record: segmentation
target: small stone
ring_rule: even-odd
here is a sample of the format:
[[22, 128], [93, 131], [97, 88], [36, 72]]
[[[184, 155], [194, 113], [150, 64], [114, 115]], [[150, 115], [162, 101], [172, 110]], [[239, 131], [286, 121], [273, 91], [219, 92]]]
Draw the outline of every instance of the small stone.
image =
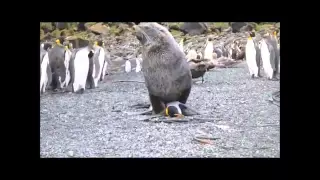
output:
[[70, 157], [73, 157], [74, 156], [74, 152], [72, 151], [68, 151], [67, 155]]

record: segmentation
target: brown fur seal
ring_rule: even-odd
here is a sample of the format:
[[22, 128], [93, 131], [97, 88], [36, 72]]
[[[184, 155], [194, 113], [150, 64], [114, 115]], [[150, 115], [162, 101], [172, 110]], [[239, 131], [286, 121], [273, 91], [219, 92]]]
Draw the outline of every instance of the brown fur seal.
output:
[[164, 27], [157, 23], [141, 23], [138, 25], [133, 26], [136, 31], [136, 36], [142, 46], [142, 58], [143, 60], [142, 65], [145, 82], [147, 88], [154, 113], [158, 114], [164, 111], [165, 107], [164, 104], [175, 101], [178, 101], [184, 104], [186, 103], [190, 93], [192, 85], [192, 79], [191, 72], [184, 53], [181, 50], [179, 45], [168, 30]]

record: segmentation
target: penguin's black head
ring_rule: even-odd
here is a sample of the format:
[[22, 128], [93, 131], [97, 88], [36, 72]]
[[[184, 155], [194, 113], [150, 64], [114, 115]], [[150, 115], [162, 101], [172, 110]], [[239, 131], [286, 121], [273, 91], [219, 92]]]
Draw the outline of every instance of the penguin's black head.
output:
[[93, 57], [94, 53], [92, 50], [91, 50], [88, 55], [89, 59], [91, 59]]
[[165, 112], [166, 116], [175, 117], [183, 117], [183, 115], [179, 113], [179, 109], [178, 111], [177, 107], [173, 106], [168, 106], [165, 110]]
[[208, 39], [208, 41], [212, 41], [213, 40], [210, 36]]
[[255, 33], [253, 32], [249, 32], [249, 36], [251, 37], [255, 37]]
[[44, 43], [43, 49], [47, 51], [49, 48], [52, 48], [52, 44], [48, 43]]

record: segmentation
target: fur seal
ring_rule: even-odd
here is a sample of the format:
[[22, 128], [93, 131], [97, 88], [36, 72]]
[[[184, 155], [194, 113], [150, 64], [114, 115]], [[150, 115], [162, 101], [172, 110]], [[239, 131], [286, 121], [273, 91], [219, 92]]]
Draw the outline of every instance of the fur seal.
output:
[[65, 49], [65, 47], [61, 44], [64, 42], [64, 38], [60, 38], [56, 40], [56, 44], [53, 47], [49, 52], [49, 61], [52, 73], [52, 83], [51, 83], [53, 91], [54, 90], [59, 88], [61, 88], [61, 83], [65, 81], [66, 77], [65, 55], [66, 50]]
[[142, 58], [143, 60], [142, 65], [145, 82], [149, 95], [154, 114], [158, 114], [163, 112], [165, 108], [164, 104], [169, 102], [178, 101], [186, 105], [186, 103], [190, 93], [192, 85], [192, 79], [191, 72], [184, 53], [180, 49], [179, 45], [168, 30], [164, 27], [157, 23], [141, 23], [138, 25], [134, 26], [136, 36], [142, 46]]
[[79, 93], [83, 93], [86, 88], [86, 83], [89, 83], [90, 87], [90, 88], [94, 88], [94, 83], [92, 74], [93, 68], [93, 59], [94, 51], [92, 47], [88, 46], [78, 49], [76, 49], [72, 54], [71, 59], [69, 64], [70, 76], [71, 77], [69, 85], [72, 85], [72, 91], [76, 93], [81, 92]]
[[252, 78], [261, 76], [260, 75], [260, 51], [258, 45], [254, 42], [253, 37], [255, 37], [255, 33], [254, 32], [250, 32], [247, 40], [245, 52], [246, 60], [248, 67], [250, 75]]

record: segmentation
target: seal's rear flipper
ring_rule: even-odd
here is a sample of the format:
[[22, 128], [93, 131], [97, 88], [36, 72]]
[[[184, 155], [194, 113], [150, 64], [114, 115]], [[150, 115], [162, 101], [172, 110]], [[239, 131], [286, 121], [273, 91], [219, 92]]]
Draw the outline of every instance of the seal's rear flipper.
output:
[[141, 103], [137, 103], [139, 104], [136, 104], [129, 107], [133, 107], [138, 109], [142, 108], [140, 109], [144, 108], [143, 109], [145, 108], [146, 109], [150, 107], [150, 104], [145, 103], [147, 104]]

